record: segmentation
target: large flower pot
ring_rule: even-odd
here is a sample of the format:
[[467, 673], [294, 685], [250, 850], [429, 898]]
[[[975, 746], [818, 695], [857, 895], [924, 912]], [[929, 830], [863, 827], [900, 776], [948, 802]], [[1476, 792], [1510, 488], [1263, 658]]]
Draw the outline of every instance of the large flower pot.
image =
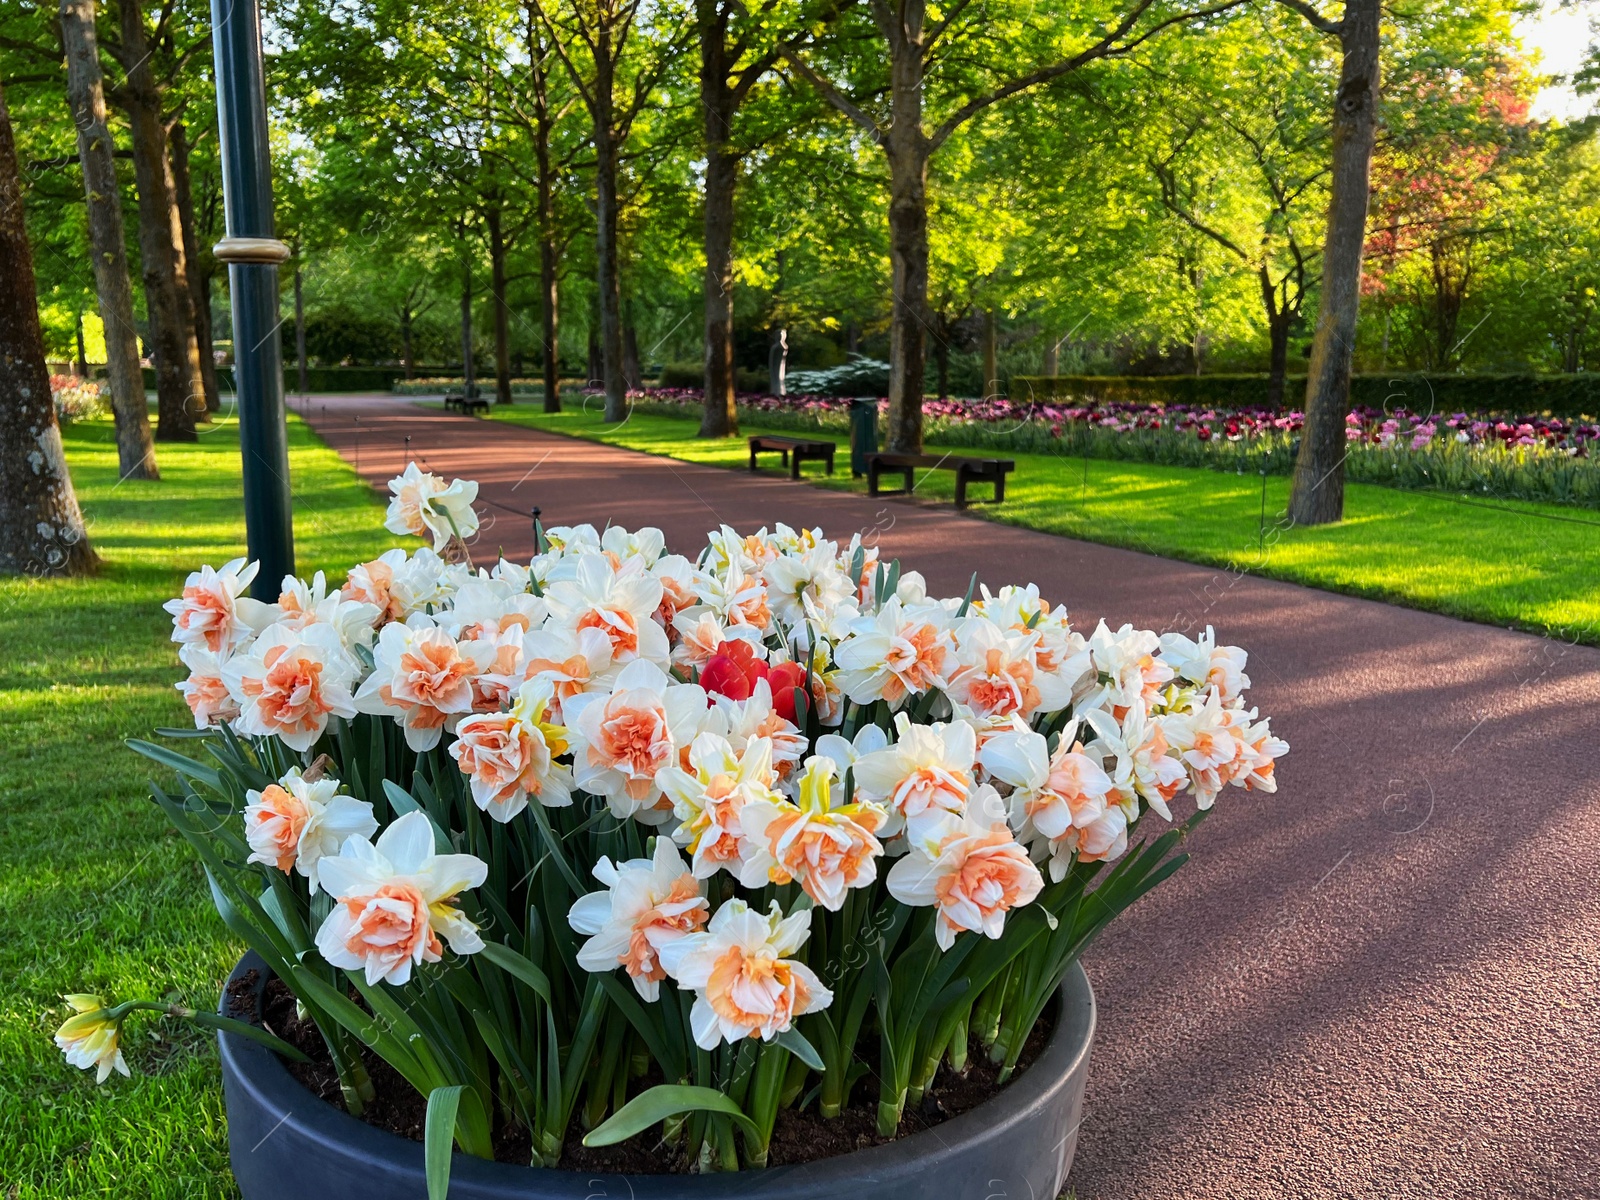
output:
[[[1054, 1031], [1039, 1057], [992, 1099], [931, 1129], [886, 1144], [804, 1164], [711, 1175], [629, 1175], [528, 1168], [455, 1154], [450, 1187], [452, 1200], [817, 1200], [983, 1200], [987, 1197], [1050, 1200], [1060, 1192], [1074, 1155], [1095, 1025], [1095, 1002], [1087, 977], [1075, 964], [1060, 991]], [[245, 1200], [418, 1200], [426, 1195], [423, 1146], [355, 1119], [307, 1091], [269, 1049], [224, 1032], [219, 1037], [233, 1171]], [[252, 969], [263, 987], [270, 973], [254, 954], [245, 955], [230, 978], [230, 984]]]

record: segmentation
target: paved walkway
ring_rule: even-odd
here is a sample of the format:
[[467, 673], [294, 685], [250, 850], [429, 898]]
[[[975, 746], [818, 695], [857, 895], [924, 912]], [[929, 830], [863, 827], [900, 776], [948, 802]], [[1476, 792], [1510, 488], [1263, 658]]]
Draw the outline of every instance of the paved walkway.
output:
[[423, 410], [388, 398], [313, 398], [307, 414], [323, 436], [378, 486], [403, 467], [406, 447], [436, 473], [478, 479], [489, 506], [483, 542], [521, 557], [533, 549], [526, 509], [539, 504], [547, 524], [658, 525], [674, 549], [692, 551], [722, 521], [744, 531], [778, 521], [821, 526], [833, 537], [877, 530], [884, 549], [945, 594], [961, 594], [973, 570], [987, 583], [1034, 580], [1087, 628], [1099, 617], [1165, 629], [1216, 627], [1219, 638], [1248, 648], [1254, 699], [1292, 746], [1276, 797], [1229, 791], [1195, 839], [1193, 862], [1116, 924], [1085, 959], [1102, 1007], [1084, 1127], [1069, 1186], [1080, 1199], [1600, 1197], [1600, 652], [1395, 607], [993, 524], [947, 510], [831, 492]]

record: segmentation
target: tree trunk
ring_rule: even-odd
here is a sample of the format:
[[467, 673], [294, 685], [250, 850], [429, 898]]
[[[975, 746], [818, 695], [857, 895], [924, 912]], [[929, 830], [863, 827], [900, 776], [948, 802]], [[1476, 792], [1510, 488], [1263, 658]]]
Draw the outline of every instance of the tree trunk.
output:
[[174, 187], [173, 191], [193, 322], [199, 369], [208, 412], [220, 412], [221, 406], [214, 350], [207, 278], [208, 273], [202, 266], [192, 198], [187, 133], [182, 120], [172, 125], [169, 144]]
[[1266, 404], [1269, 409], [1279, 410], [1283, 405], [1287, 364], [1287, 353], [1292, 314], [1286, 310], [1269, 314], [1269, 365]]
[[487, 208], [486, 219], [490, 236], [491, 268], [491, 282], [493, 294], [493, 322], [496, 380], [496, 404], [512, 404], [509, 340], [509, 309], [506, 297], [506, 259], [507, 249], [503, 233], [501, 208], [497, 199]]
[[464, 393], [468, 398], [477, 396], [476, 387], [472, 319], [472, 282], [470, 261], [464, 257], [460, 313], [461, 340], [463, 360]]
[[984, 315], [982, 353], [983, 385], [982, 392], [985, 399], [998, 394], [997, 337], [995, 313], [992, 309], [986, 309]]
[[[559, 328], [557, 259], [554, 235], [547, 219], [541, 219], [540, 272], [542, 339], [542, 373], [544, 392], [543, 408], [546, 413], [559, 413], [561, 409], [559, 390]], [[547, 198], [541, 196], [541, 205], [548, 203]]]
[[550, 142], [555, 121], [550, 111], [547, 66], [551, 58], [541, 38], [533, 5], [525, 3], [529, 60], [529, 78], [534, 108], [533, 137], [537, 175], [537, 222], [539, 234], [543, 409], [547, 413], [560, 413], [559, 312], [558, 308], [559, 260], [554, 210], [555, 175], [550, 154]]
[[625, 386], [630, 390], [642, 390], [643, 384], [642, 366], [638, 348], [637, 330], [631, 314], [632, 304], [630, 299], [627, 306], [629, 314], [623, 326], [623, 370]]
[[587, 355], [586, 368], [588, 385], [592, 387], [603, 384], [599, 328], [600, 317], [597, 297], [591, 297], [586, 351]]
[[941, 315], [938, 320], [937, 336], [934, 346], [934, 356], [936, 372], [936, 390], [940, 399], [949, 398], [949, 357], [950, 353], [949, 340], [952, 334], [951, 321], [945, 316]]
[[20, 174], [8, 109], [0, 89], [0, 572], [33, 576], [85, 574], [97, 566], [74, 493], [55, 415], [36, 300], [36, 280], [25, 225]]
[[922, 128], [922, 79], [923, 65], [921, 4], [908, 6], [917, 20], [901, 24], [900, 35], [891, 40], [891, 89], [892, 123], [885, 141], [890, 171], [890, 250], [893, 294], [887, 450], [899, 453], [922, 452], [922, 406], [927, 318], [928, 253], [926, 182], [928, 147]]
[[1042, 374], [1047, 377], [1053, 377], [1059, 374], [1059, 350], [1061, 339], [1057, 338], [1048, 334], [1043, 356]]
[[1324, 249], [1320, 309], [1308, 370], [1304, 428], [1292, 480], [1288, 515], [1295, 524], [1312, 525], [1341, 520], [1343, 511], [1345, 432], [1357, 321], [1379, 82], [1380, 10], [1379, 0], [1346, 0], [1340, 36], [1343, 57], [1339, 89], [1334, 104], [1331, 194]]
[[68, 96], [75, 123], [87, 202], [89, 239], [107, 355], [107, 372], [115, 425], [121, 479], [159, 479], [151, 434], [134, 317], [119, 186], [113, 153], [114, 145], [108, 129], [97, 41], [93, 0], [62, 0], [60, 17], [68, 70]]
[[83, 316], [83, 312], [80, 307], [75, 314], [75, 338], [76, 350], [75, 373], [81, 378], [87, 380], [89, 372], [86, 356]]
[[614, 70], [620, 47], [612, 48], [613, 27], [604, 22], [598, 27], [594, 59], [596, 70], [594, 85], [594, 140], [597, 182], [597, 275], [600, 315], [600, 345], [605, 393], [604, 420], [619, 423], [626, 415], [626, 389], [624, 380], [618, 254], [617, 146], [613, 99]]
[[[303, 288], [303, 265], [299, 256], [299, 245], [297, 240], [295, 251], [296, 260], [293, 276], [293, 293], [295, 324], [295, 341], [298, 391], [303, 398], [308, 393], [308, 374], [306, 328], [304, 313]], [[407, 338], [409, 344], [409, 329], [407, 329]]]
[[401, 309], [401, 328], [403, 359], [405, 377], [409, 382], [414, 376], [413, 321], [412, 310], [408, 301]]
[[738, 164], [729, 144], [734, 106], [732, 92], [728, 85], [728, 10], [714, 0], [696, 0], [701, 43], [700, 93], [706, 154], [703, 239], [706, 264], [704, 283], [704, 412], [699, 432], [700, 437], [723, 437], [737, 435], [733, 313], [733, 213]]
[[182, 306], [175, 261], [174, 206], [168, 186], [170, 172], [159, 98], [149, 64], [150, 49], [137, 0], [122, 0], [120, 7], [120, 54], [127, 76], [114, 95], [129, 119], [139, 202], [139, 237], [149, 332], [148, 340], [156, 371], [158, 402], [157, 441], [195, 441], [195, 420], [204, 410], [204, 393], [192, 323]]

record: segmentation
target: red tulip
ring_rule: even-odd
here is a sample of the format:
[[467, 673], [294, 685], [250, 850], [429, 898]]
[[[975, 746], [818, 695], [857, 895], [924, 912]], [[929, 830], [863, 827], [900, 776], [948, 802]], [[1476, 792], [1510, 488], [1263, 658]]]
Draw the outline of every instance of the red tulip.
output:
[[766, 675], [772, 691], [774, 708], [779, 716], [792, 723], [796, 721], [796, 700], [795, 689], [804, 687], [806, 672], [799, 663], [787, 662], [771, 668]]

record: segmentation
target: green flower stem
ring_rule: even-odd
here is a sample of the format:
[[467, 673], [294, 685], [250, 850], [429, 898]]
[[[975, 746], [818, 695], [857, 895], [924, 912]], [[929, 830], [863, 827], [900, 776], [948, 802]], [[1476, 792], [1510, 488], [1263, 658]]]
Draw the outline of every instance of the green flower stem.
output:
[[308, 1057], [294, 1046], [259, 1027], [245, 1022], [176, 1004], [151, 1001], [128, 1001], [99, 1012], [107, 1019], [120, 1023], [132, 1011], [149, 1011], [193, 1022], [206, 1027], [228, 1032], [257, 1042], [294, 1061], [309, 1062]]

